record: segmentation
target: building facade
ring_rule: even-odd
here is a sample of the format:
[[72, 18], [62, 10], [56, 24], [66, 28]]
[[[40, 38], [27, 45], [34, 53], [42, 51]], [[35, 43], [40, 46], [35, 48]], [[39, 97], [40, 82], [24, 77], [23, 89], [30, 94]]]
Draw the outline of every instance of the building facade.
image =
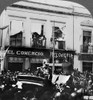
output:
[[[72, 6], [68, 1], [68, 5], [61, 5], [64, 4], [61, 0], [60, 2], [56, 4], [52, 4], [47, 2], [38, 2], [30, 1], [24, 2], [23, 1], [13, 4], [5, 9], [6, 10], [2, 13], [0, 21], [2, 22], [1, 27], [1, 46], [4, 50], [8, 47], [10, 48], [7, 50], [5, 64], [4, 64], [6, 69], [13, 70], [17, 70], [21, 71], [25, 69], [32, 68], [33, 70], [36, 69], [34, 66], [38, 67], [42, 65], [43, 59], [47, 59], [48, 62], [51, 63], [53, 62], [52, 56], [53, 46], [55, 49], [55, 53], [54, 54], [56, 63], [70, 62], [73, 63], [74, 68], [78, 68], [78, 70], [82, 72], [86, 70], [91, 71], [93, 70], [93, 50], [92, 45], [93, 41], [93, 20], [91, 15], [88, 11], [88, 10], [81, 6], [82, 5], [72, 3]], [[74, 53], [73, 51], [75, 51], [75, 55]], [[74, 61], [72, 60], [74, 57]]]

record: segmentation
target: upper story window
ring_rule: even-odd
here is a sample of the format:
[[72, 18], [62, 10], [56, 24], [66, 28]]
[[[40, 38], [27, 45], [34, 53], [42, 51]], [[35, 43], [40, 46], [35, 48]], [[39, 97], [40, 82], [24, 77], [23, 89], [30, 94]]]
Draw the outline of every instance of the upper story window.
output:
[[22, 31], [12, 36], [10, 36], [10, 46], [22, 46]]
[[89, 43], [90, 41], [91, 43], [91, 31], [85, 31], [84, 29], [83, 34], [83, 44], [85, 45]]
[[31, 28], [32, 42], [32, 47], [39, 48], [46, 48], [46, 39], [44, 30], [45, 28], [45, 23], [40, 22], [38, 21], [34, 21], [33, 23], [33, 20], [31, 24]]
[[[53, 45], [53, 36], [54, 36], [54, 40], [55, 44], [54, 42], [55, 46], [55, 49], [65, 49], [65, 45], [64, 34], [62, 30], [64, 30], [61, 28], [65, 27], [61, 24], [55, 23], [55, 27], [54, 25], [52, 29], [53, 29], [53, 32], [51, 33], [53, 33], [51, 37], [50, 41]], [[54, 34], [55, 35], [53, 35], [53, 34]]]
[[81, 22], [81, 26], [83, 27], [87, 27], [87, 29], [84, 29], [83, 32], [83, 37], [82, 42], [83, 40], [82, 44], [83, 44], [81, 47], [81, 52], [86, 53], [93, 53], [93, 45], [92, 41], [93, 43], [92, 38], [92, 31], [93, 25], [93, 21], [89, 20], [85, 20]]
[[85, 52], [89, 53], [93, 52], [93, 48], [91, 36], [91, 31], [87, 31], [83, 30], [83, 52]]
[[21, 21], [12, 20], [10, 23], [10, 45], [13, 46], [22, 46], [22, 42], [23, 28], [23, 22]]

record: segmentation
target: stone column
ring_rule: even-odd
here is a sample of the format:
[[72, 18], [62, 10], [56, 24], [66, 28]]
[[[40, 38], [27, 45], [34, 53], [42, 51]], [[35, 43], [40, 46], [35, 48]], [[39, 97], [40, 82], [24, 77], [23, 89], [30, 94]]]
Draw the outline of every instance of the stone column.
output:
[[52, 35], [52, 25], [50, 21], [51, 20], [47, 20], [46, 27], [46, 34], [45, 32], [46, 40], [46, 48], [50, 48], [50, 39]]
[[30, 19], [31, 18], [27, 17], [24, 23], [24, 32], [23, 37], [25, 37], [25, 45], [26, 47], [30, 47], [31, 45], [30, 46], [31, 34], [30, 30], [31, 26], [30, 23]]

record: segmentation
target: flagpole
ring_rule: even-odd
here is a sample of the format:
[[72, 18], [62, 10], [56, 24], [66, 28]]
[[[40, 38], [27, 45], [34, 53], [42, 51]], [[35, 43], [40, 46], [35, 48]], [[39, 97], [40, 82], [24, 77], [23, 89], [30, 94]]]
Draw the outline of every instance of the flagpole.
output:
[[53, 47], [52, 60], [53, 64], [52, 69], [52, 76], [54, 74], [55, 66], [55, 60], [54, 62], [55, 56], [54, 58], [55, 52], [55, 42], [54, 31], [55, 21], [54, 24], [52, 28], [52, 32], [53, 40]]

